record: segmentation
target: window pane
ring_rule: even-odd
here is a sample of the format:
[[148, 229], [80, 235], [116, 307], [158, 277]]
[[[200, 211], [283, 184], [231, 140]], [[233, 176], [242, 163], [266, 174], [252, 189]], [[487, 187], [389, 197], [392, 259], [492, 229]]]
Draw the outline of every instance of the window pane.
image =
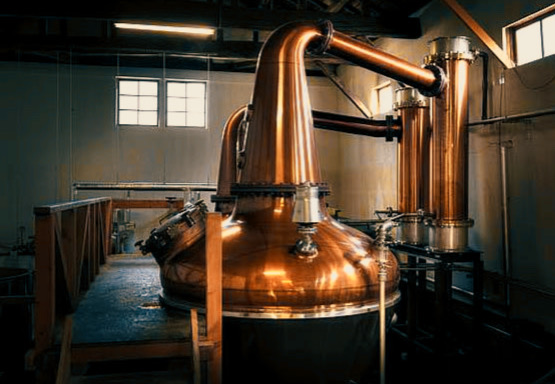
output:
[[140, 96], [141, 95], [150, 95], [157, 96], [158, 87], [158, 83], [153, 81], [141, 81], [139, 87]]
[[391, 111], [393, 106], [393, 99], [392, 88], [391, 86], [387, 86], [378, 90], [378, 97], [379, 113], [382, 114]]
[[204, 108], [205, 102], [204, 104], [204, 99], [200, 99], [196, 98], [192, 99], [188, 98], [187, 101], [187, 111], [190, 112], [204, 112]]
[[544, 45], [544, 56], [555, 54], [555, 14], [550, 16], [549, 16], [542, 20], [543, 43]]
[[525, 27], [518, 29], [515, 34], [516, 42], [516, 52], [518, 64], [521, 65], [538, 59], [542, 57], [541, 45], [540, 24], [538, 21]]
[[138, 115], [137, 111], [120, 111], [119, 114], [119, 124], [125, 125], [127, 124], [131, 124], [136, 125], [138, 122]]
[[180, 111], [184, 112], [185, 110], [185, 100], [187, 99], [182, 98], [178, 98], [172, 97], [167, 99], [167, 110], [170, 111]]
[[168, 82], [167, 84], [167, 88], [168, 96], [171, 97], [184, 97], [186, 96], [185, 87], [185, 83], [172, 82]]
[[138, 93], [138, 81], [119, 80], [119, 92], [120, 94], [133, 95], [137, 95]]
[[138, 109], [138, 97], [136, 96], [120, 96], [119, 103], [119, 108], [122, 109], [131, 109], [135, 110]]
[[147, 96], [143, 96], [139, 98], [139, 109], [142, 110], [157, 111], [157, 105], [158, 101], [157, 97]]
[[138, 114], [138, 124], [143, 125], [157, 125], [157, 112], [153, 111], [139, 111]]
[[167, 125], [170, 126], [185, 126], [186, 124], [185, 118], [186, 114], [183, 112], [169, 112], [167, 115]]
[[203, 83], [190, 83], [188, 84], [187, 93], [187, 97], [204, 98], [205, 96], [205, 84]]
[[187, 116], [187, 126], [198, 127], [204, 127], [204, 114], [202, 113], [188, 113]]

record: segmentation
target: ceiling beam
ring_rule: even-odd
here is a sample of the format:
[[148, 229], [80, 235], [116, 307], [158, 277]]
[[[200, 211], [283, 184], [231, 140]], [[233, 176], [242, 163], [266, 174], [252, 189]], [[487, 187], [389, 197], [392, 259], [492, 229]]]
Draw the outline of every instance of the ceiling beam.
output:
[[24, 7], [25, 3], [19, 2], [9, 2], [0, 13], [0, 17], [12, 17], [67, 18], [96, 19], [106, 21], [145, 21], [190, 24], [222, 28], [240, 28], [258, 30], [273, 30], [287, 22], [301, 20], [318, 20], [327, 19], [331, 21], [336, 29], [347, 34], [371, 36], [382, 36], [404, 38], [417, 38], [421, 36], [420, 22], [418, 18], [404, 17], [370, 17], [351, 14], [320, 12], [316, 11], [276, 10], [232, 7], [211, 2], [174, 1], [161, 2], [145, 1], [114, 1], [111, 7], [94, 4], [90, 6], [84, 6], [80, 3], [75, 3], [71, 6], [56, 6], [44, 2], [35, 4], [31, 7]]

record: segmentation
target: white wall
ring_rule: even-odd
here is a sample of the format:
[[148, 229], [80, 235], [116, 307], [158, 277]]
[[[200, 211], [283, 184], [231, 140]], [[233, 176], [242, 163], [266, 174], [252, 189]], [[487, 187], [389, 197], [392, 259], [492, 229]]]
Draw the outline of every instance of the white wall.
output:
[[[237, 107], [249, 103], [253, 87], [254, 74], [246, 74], [218, 72], [83, 66], [58, 64], [0, 63], [0, 79], [3, 91], [0, 100], [0, 112], [3, 118], [0, 149], [4, 159], [0, 165], [1, 194], [0, 245], [12, 246], [18, 238], [18, 228], [23, 227], [27, 236], [33, 235], [33, 206], [71, 200], [71, 187], [74, 182], [172, 182], [217, 184], [222, 129], [227, 118]], [[176, 78], [208, 80], [208, 114], [207, 129], [149, 128], [118, 127], [115, 122], [116, 75]], [[337, 132], [317, 132], [316, 139], [322, 154], [322, 174], [332, 182], [337, 179]], [[322, 78], [314, 78], [309, 81], [313, 107], [325, 111], [336, 111], [336, 89], [330, 82]], [[103, 192], [79, 192], [78, 198], [102, 195], [126, 196], [124, 192], [113, 193]]]

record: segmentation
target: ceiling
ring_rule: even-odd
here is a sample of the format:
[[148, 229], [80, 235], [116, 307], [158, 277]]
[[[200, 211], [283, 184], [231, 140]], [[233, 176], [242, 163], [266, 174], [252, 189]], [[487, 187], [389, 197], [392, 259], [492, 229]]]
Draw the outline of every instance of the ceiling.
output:
[[[266, 36], [277, 27], [289, 21], [331, 19], [335, 29], [353, 36], [371, 41], [382, 36], [404, 38], [416, 38], [421, 36], [420, 20], [414, 14], [428, 4], [432, 0], [267, 0], [143, 1], [115, 1], [72, 2], [67, 5], [41, 1], [30, 6], [28, 2], [11, 2], [2, 6], [0, 28], [3, 42], [0, 48], [0, 60], [28, 61], [102, 65], [122, 65], [173, 68], [203, 69], [251, 72], [255, 69], [257, 55]], [[113, 26], [118, 21], [208, 26], [216, 28], [217, 34], [209, 37], [189, 37], [167, 34], [124, 31]], [[337, 63], [337, 59], [327, 57], [327, 64]]]

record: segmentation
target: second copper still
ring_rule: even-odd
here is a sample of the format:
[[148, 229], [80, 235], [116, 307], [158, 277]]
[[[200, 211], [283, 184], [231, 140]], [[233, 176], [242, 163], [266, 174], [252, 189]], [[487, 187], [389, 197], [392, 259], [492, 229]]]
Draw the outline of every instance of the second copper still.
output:
[[[306, 51], [327, 52], [386, 75], [431, 94], [439, 93], [444, 85], [441, 69], [431, 66], [422, 69], [333, 30], [330, 23], [294, 22], [277, 29], [267, 40], [259, 56], [246, 139], [242, 145], [239, 166], [234, 151], [223, 150], [218, 193], [226, 202], [223, 209], [228, 215], [222, 225], [224, 340], [224, 378], [243, 382], [286, 383], [344, 383], [358, 380], [368, 374], [375, 356], [378, 339], [378, 260], [386, 261], [387, 273], [385, 302], [389, 318], [399, 297], [399, 266], [392, 252], [367, 235], [335, 220], [326, 211], [325, 197], [330, 191], [321, 178], [313, 131], [313, 119], [305, 73], [304, 56]], [[203, 307], [205, 300], [204, 215], [207, 208], [200, 202], [188, 206], [153, 232], [141, 250], [151, 252], [159, 264], [165, 304], [181, 308]], [[237, 139], [237, 127], [246, 121], [247, 107], [240, 107], [229, 119], [224, 136], [224, 148], [233, 148]]]

